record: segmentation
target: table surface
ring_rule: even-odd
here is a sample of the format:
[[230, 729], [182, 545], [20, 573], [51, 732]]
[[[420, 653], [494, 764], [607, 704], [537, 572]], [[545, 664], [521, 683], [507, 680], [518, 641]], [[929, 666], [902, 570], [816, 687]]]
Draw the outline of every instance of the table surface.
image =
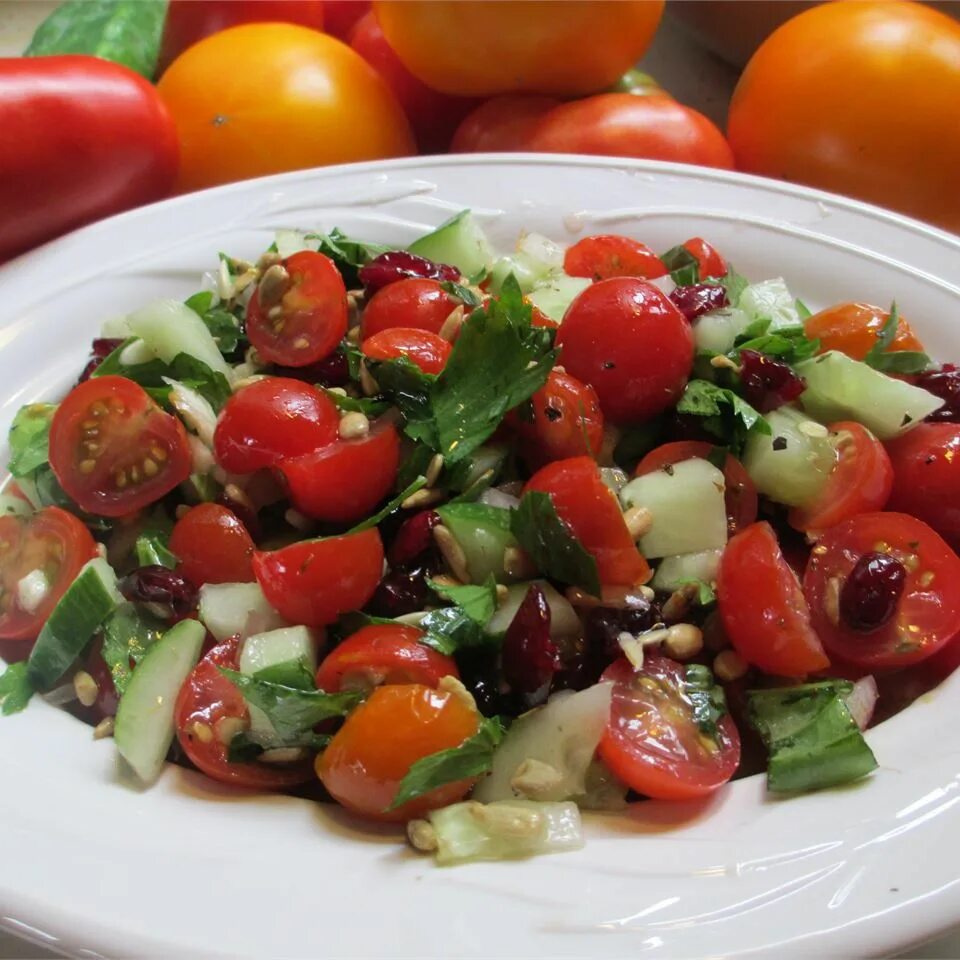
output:
[[[727, 103], [736, 80], [736, 71], [692, 42], [684, 32], [669, 21], [665, 21], [641, 65], [679, 100], [695, 107], [722, 126], [725, 120]], [[0, 56], [18, 55], [23, 49], [37, 24], [58, 5], [57, 0], [0, 0]], [[44, 960], [58, 955], [0, 931], [0, 960]], [[902, 958], [960, 958], [960, 927], [956, 932], [903, 954]]]

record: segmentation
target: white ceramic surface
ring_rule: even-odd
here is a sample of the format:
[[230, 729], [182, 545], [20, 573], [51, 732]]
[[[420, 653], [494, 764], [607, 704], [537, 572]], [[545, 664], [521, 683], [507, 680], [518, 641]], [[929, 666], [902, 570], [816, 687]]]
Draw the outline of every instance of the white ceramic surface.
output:
[[[952, 736], [960, 689], [957, 677], [868, 736], [882, 766], [865, 784], [788, 801], [768, 800], [760, 777], [738, 782], [703, 804], [638, 803], [626, 816], [588, 816], [584, 851], [524, 862], [437, 869], [407, 850], [390, 830], [364, 831], [335, 809], [294, 799], [237, 794], [181, 769], [169, 768], [153, 790], [138, 793], [117, 781], [111, 741], [92, 742], [88, 727], [41, 701], [0, 724], [3, 788], [0, 792], [0, 927], [77, 956], [609, 957], [777, 954], [866, 956], [892, 953], [944, 930], [960, 915], [957, 859], [960, 854], [960, 750]], [[0, 435], [20, 403], [57, 396], [75, 376], [100, 321], [159, 295], [186, 296], [220, 249], [251, 257], [265, 247], [275, 227], [339, 227], [357, 236], [403, 244], [465, 205], [474, 208], [495, 242], [505, 249], [524, 226], [567, 242], [587, 232], [624, 231], [662, 250], [697, 233], [713, 241], [744, 274], [757, 279], [782, 273], [811, 308], [844, 298], [899, 303], [936, 355], [960, 355], [958, 266], [960, 239], [849, 201], [772, 182], [688, 167], [591, 159], [500, 156], [422, 159], [321, 170], [237, 185], [160, 204], [90, 227], [0, 269]]]

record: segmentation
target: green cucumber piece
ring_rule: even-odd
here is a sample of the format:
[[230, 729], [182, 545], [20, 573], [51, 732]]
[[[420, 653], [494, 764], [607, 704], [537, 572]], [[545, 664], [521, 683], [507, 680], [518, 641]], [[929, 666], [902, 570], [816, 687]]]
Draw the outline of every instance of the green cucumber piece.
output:
[[806, 388], [799, 401], [812, 417], [826, 423], [842, 420], [853, 420], [866, 426], [881, 440], [887, 440], [906, 432], [944, 404], [942, 399], [921, 388], [891, 377], [865, 364], [836, 351], [831, 351], [797, 364], [795, 369], [806, 381]]
[[484, 232], [469, 210], [464, 210], [443, 223], [433, 231], [415, 241], [409, 248], [411, 252], [436, 262], [454, 265], [468, 278], [485, 272], [495, 256]]
[[104, 620], [114, 612], [123, 599], [117, 589], [116, 574], [104, 559], [96, 557], [85, 565], [57, 603], [40, 633], [29, 657], [28, 672], [32, 683], [39, 689], [49, 689], [72, 665]]
[[736, 339], [750, 324], [750, 317], [741, 309], [732, 307], [719, 309], [703, 315], [692, 325], [696, 347], [700, 351], [706, 351], [717, 354], [727, 354], [734, 346]]
[[557, 274], [536, 285], [526, 299], [549, 318], [558, 323], [562, 323], [565, 313], [575, 298], [584, 290], [591, 285], [591, 280], [584, 278], [567, 276], [566, 274]]
[[269, 603], [257, 582], [246, 583], [203, 584], [199, 596], [199, 618], [214, 637], [220, 642], [245, 631], [249, 619], [253, 616], [259, 621], [258, 633], [290, 626]]
[[748, 285], [741, 294], [737, 304], [738, 308], [746, 313], [750, 322], [770, 319], [769, 331], [783, 327], [794, 326], [802, 322], [796, 308], [796, 302], [782, 278], [774, 278], [768, 280]]
[[436, 509], [444, 524], [465, 552], [471, 583], [482, 584], [492, 575], [499, 583], [508, 583], [515, 579], [507, 574], [504, 568], [504, 553], [507, 547], [517, 546], [517, 541], [510, 529], [510, 510], [479, 503], [451, 503]]
[[540, 283], [548, 282], [551, 276], [562, 272], [563, 262], [563, 252], [561, 248], [544, 236], [536, 233], [531, 233], [522, 236], [514, 253], [497, 259], [490, 270], [490, 288], [495, 294], [500, 292], [508, 275], [513, 274], [517, 281], [522, 292], [529, 293]]
[[119, 701], [115, 723], [114, 739], [119, 753], [142, 782], [150, 783], [159, 775], [175, 733], [174, 708], [180, 690], [199, 658], [205, 636], [204, 627], [196, 620], [184, 620], [173, 627], [150, 649], [132, 674], [125, 692]]
[[722, 549], [710, 549], [702, 551], [665, 557], [658, 566], [651, 584], [654, 589], [666, 592], [674, 592], [684, 584], [693, 581], [700, 581], [709, 585], [717, 579]]
[[652, 529], [638, 541], [641, 552], [649, 559], [724, 547], [727, 539], [727, 519], [724, 499], [725, 483], [723, 473], [705, 459], [693, 458], [672, 465], [670, 469], [660, 469], [633, 479], [621, 490], [620, 499], [624, 507], [639, 506], [649, 509], [653, 517]]

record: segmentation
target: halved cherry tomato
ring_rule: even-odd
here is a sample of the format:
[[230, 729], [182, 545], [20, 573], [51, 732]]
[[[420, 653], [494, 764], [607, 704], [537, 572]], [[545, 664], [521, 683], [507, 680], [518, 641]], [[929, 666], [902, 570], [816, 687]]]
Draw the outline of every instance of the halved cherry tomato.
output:
[[361, 319], [361, 336], [364, 341], [386, 329], [397, 327], [421, 329], [438, 334], [444, 323], [459, 302], [445, 292], [436, 279], [408, 278], [390, 284], [377, 291], [367, 304]]
[[251, 562], [254, 544], [246, 528], [233, 512], [219, 504], [203, 503], [191, 509], [177, 521], [171, 533], [169, 547], [179, 560], [178, 570], [195, 585], [210, 583], [250, 582], [254, 580]]
[[608, 279], [612, 277], [634, 277], [652, 279], [666, 275], [668, 270], [659, 258], [645, 245], [628, 237], [619, 235], [596, 235], [582, 238], [567, 249], [564, 259], [564, 271], [569, 275], [599, 280]]
[[740, 532], [729, 541], [722, 555], [717, 582], [718, 609], [726, 632], [735, 649], [746, 661], [773, 675], [787, 677], [801, 677], [826, 668], [830, 665], [821, 643], [811, 626], [811, 616], [797, 577], [784, 559], [773, 531], [767, 522], [758, 522]]
[[599, 755], [616, 775], [638, 793], [658, 799], [689, 799], [707, 795], [731, 779], [740, 762], [740, 741], [737, 729], [729, 713], [718, 722], [716, 735], [702, 734], [695, 718], [693, 703], [684, 695], [685, 668], [679, 663], [658, 655], [646, 654], [642, 672], [637, 673], [625, 658], [616, 661], [603, 673], [602, 680], [614, 682], [609, 720], [598, 748]]
[[317, 671], [316, 683], [319, 688], [328, 692], [355, 689], [366, 690], [384, 684], [415, 683], [435, 688], [444, 676], [459, 677], [455, 661], [450, 657], [431, 649], [420, 642], [425, 633], [417, 627], [397, 623], [368, 625], [348, 637], [326, 656]]
[[684, 242], [683, 247], [697, 259], [700, 279], [723, 277], [729, 269], [727, 262], [715, 248], [701, 238], [695, 237]]
[[596, 462], [589, 457], [577, 457], [548, 464], [533, 475], [524, 488], [524, 492], [531, 490], [547, 492], [560, 519], [569, 526], [573, 534], [596, 560], [601, 583], [607, 585], [631, 585], [644, 582], [650, 575], [649, 566], [638, 550], [628, 530], [616, 496], [602, 480]]
[[[755, 486], [740, 461], [726, 452], [723, 469], [725, 484], [725, 503], [728, 521], [728, 530], [731, 535], [755, 522], [757, 515], [758, 498]], [[709, 460], [720, 448], [703, 441], [675, 441], [660, 446], [646, 454], [635, 469], [634, 476], [641, 476], [688, 459], [697, 458]]]
[[[891, 316], [889, 312], [870, 304], [854, 302], [846, 302], [829, 307], [814, 314], [804, 321], [804, 331], [807, 338], [820, 340], [820, 353], [836, 349], [856, 360], [862, 360], [876, 344], [878, 335]], [[906, 320], [900, 316], [894, 339], [887, 349], [891, 351], [923, 351], [923, 346]]]
[[280, 295], [270, 288], [270, 303], [263, 303], [264, 280], [260, 282], [247, 307], [247, 333], [252, 344], [264, 360], [285, 366], [302, 367], [320, 361], [332, 353], [347, 332], [347, 309], [346, 292], [343, 280], [332, 260], [319, 253], [307, 250], [295, 253], [281, 263], [289, 276], [289, 284]]
[[578, 295], [567, 310], [556, 341], [562, 349], [562, 363], [567, 371], [596, 390], [605, 417], [617, 423], [642, 421], [674, 405], [682, 393], [691, 372], [694, 355], [694, 342], [690, 325], [674, 304], [655, 286], [637, 278], [612, 278], [594, 283]]
[[546, 384], [532, 396], [528, 402], [508, 414], [506, 421], [521, 440], [519, 451], [527, 463], [536, 468], [551, 461], [586, 455], [596, 458], [603, 443], [603, 417], [595, 391], [566, 372], [555, 370], [550, 371]]
[[336, 406], [323, 392], [308, 384], [286, 377], [269, 377], [241, 388], [229, 398], [219, 416], [214, 436], [214, 445], [217, 461], [227, 471], [238, 474], [246, 474], [313, 451], [334, 441], [338, 434], [339, 414]]
[[352, 812], [371, 819], [394, 822], [406, 821], [461, 799], [475, 782], [470, 778], [443, 785], [388, 812], [402, 780], [415, 762], [441, 750], [455, 748], [478, 731], [480, 714], [456, 694], [415, 683], [379, 686], [365, 702], [353, 710], [326, 749], [316, 760], [316, 772], [331, 796]]
[[182, 686], [175, 705], [174, 717], [178, 740], [191, 762], [206, 775], [222, 783], [262, 790], [276, 790], [300, 784], [310, 779], [312, 766], [308, 760], [286, 766], [256, 762], [233, 763], [228, 760], [228, 744], [220, 737], [237, 719], [246, 720], [250, 712], [242, 693], [220, 673], [218, 667], [238, 670], [239, 638], [233, 637], [212, 648], [200, 661]]
[[506, 94], [483, 102], [462, 120], [453, 137], [450, 147], [450, 152], [504, 152], [524, 149], [528, 139], [537, 122], [562, 101], [550, 97], [531, 94]]
[[[49, 506], [28, 518], [11, 515], [0, 516], [0, 639], [15, 640], [33, 639], [40, 631], [55, 606], [84, 564], [96, 555], [96, 545], [89, 531], [77, 517], [57, 507]], [[43, 572], [48, 588], [39, 604], [32, 610], [22, 608], [18, 585], [24, 577], [36, 570]]]
[[269, 552], [255, 552], [253, 560], [254, 573], [269, 603], [289, 622], [310, 626], [322, 626], [333, 622], [343, 613], [360, 609], [370, 600], [382, 575], [384, 555], [382, 542], [376, 527], [357, 533], [300, 542]]
[[796, 529], [809, 532], [822, 531], [856, 514], [881, 510], [888, 501], [893, 484], [893, 468], [888, 455], [882, 444], [860, 423], [843, 421], [831, 424], [829, 430], [837, 436], [837, 461], [817, 501], [805, 509], [796, 508], [790, 511], [789, 522]]
[[406, 357], [425, 373], [432, 374], [439, 374], [445, 366], [452, 348], [450, 343], [436, 334], [421, 329], [400, 327], [392, 327], [375, 334], [362, 342], [361, 351], [367, 357], [374, 360], [386, 360]]
[[81, 509], [100, 516], [116, 517], [133, 512], [161, 498], [189, 476], [192, 462], [186, 433], [180, 421], [162, 410], [137, 383], [119, 376], [105, 376], [86, 381], [75, 387], [58, 407], [51, 423], [49, 447], [51, 467], [62, 487]]
[[348, 440], [338, 440], [310, 454], [281, 462], [279, 469], [287, 481], [290, 498], [295, 508], [309, 517], [330, 522], [349, 523], [362, 519], [389, 493], [396, 479], [400, 455], [400, 445], [397, 431], [391, 423], [382, 421], [373, 425], [366, 436]]
[[[960, 559], [934, 530], [921, 521], [902, 513], [876, 512], [857, 515], [827, 530], [811, 553], [804, 577], [804, 588], [813, 625], [829, 653], [857, 666], [873, 669], [905, 666], [924, 660], [945, 646], [960, 630]], [[844, 621], [838, 600], [846, 579], [862, 555], [875, 552], [888, 554], [903, 563], [907, 579], [893, 616], [883, 625], [867, 633], [853, 629]]]

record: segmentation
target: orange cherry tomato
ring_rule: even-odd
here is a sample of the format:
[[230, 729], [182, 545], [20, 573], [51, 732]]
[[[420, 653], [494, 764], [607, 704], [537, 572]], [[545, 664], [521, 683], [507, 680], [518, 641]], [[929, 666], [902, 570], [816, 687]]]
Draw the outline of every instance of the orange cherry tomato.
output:
[[423, 330], [413, 328], [393, 327], [378, 333], [362, 342], [361, 351], [365, 356], [373, 360], [389, 360], [403, 357], [409, 360], [425, 373], [438, 374], [443, 370], [449, 358], [452, 348], [450, 343], [436, 334]]
[[[876, 344], [878, 335], [891, 316], [889, 312], [870, 304], [855, 302], [846, 302], [826, 308], [804, 320], [804, 332], [807, 337], [820, 340], [820, 352], [837, 350], [857, 360], [862, 360]], [[892, 351], [923, 351], [923, 345], [916, 336], [907, 320], [900, 316], [897, 326], [896, 334], [888, 349]]]
[[564, 271], [572, 276], [585, 277], [596, 281], [616, 277], [637, 277], [645, 279], [653, 279], [668, 274], [667, 268], [647, 246], [633, 239], [619, 235], [597, 235], [583, 238], [568, 248], [564, 258]]
[[179, 561], [178, 570], [196, 586], [208, 583], [250, 582], [254, 580], [251, 562], [254, 545], [249, 533], [233, 512], [220, 504], [204, 503], [191, 509], [177, 521], [170, 536], [169, 547]]

